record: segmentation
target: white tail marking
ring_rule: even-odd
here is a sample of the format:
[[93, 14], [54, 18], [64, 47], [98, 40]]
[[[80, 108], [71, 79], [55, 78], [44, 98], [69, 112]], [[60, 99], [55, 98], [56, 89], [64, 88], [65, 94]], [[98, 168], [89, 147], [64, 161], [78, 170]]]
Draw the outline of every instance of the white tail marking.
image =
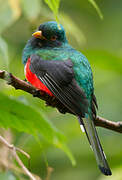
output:
[[85, 132], [85, 130], [82, 124], [81, 123], [80, 127], [83, 133]]
[[103, 153], [105, 157], [106, 160], [106, 156], [103, 150]]

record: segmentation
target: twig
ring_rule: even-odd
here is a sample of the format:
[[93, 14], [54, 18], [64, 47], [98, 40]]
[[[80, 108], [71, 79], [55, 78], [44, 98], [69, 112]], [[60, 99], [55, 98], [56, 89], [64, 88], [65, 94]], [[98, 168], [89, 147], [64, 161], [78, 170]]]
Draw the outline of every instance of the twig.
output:
[[[10, 160], [11, 162], [10, 158], [9, 153], [9, 148], [5, 148], [7, 147], [3, 145], [5, 144], [0, 143], [0, 168], [4, 170], [8, 170], [10, 165]], [[12, 135], [10, 131], [10, 129], [6, 130], [5, 130], [2, 128], [0, 128], [0, 132], [3, 137], [5, 138], [7, 142], [9, 142], [10, 145], [12, 141]]]
[[14, 157], [25, 173], [27, 175], [28, 175], [31, 180], [37, 180], [35, 178], [25, 166], [17, 154], [16, 150], [17, 151], [18, 151], [27, 156], [27, 157], [31, 157], [29, 155], [22, 150], [20, 150], [20, 149], [15, 147], [14, 145], [10, 144], [1, 136], [0, 137], [0, 142], [10, 149]]
[[16, 146], [16, 151], [20, 152], [21, 153], [27, 157], [29, 159], [30, 159], [30, 155], [21, 149], [17, 147]]
[[[64, 114], [67, 113], [71, 113], [72, 115], [72, 112], [65, 107], [64, 106], [57, 98], [53, 97], [51, 97], [46, 93], [42, 91], [38, 90], [34, 87], [28, 83], [12, 75], [12, 74], [5, 71], [0, 70], [0, 78], [7, 81], [7, 85], [8, 84], [12, 86], [16, 89], [18, 89], [22, 90], [31, 94], [35, 97], [37, 97], [45, 101], [46, 101], [46, 105], [57, 108], [59, 111], [59, 112]], [[95, 125], [101, 127], [121, 133], [122, 133], [122, 122], [114, 122], [110, 121], [98, 116], [95, 121]]]
[[113, 122], [101, 117], [97, 117], [95, 121], [95, 125], [98, 126], [109, 129], [110, 130], [116, 131], [117, 132], [122, 133], [122, 122]]
[[50, 180], [51, 175], [54, 169], [51, 167], [47, 167], [47, 176], [45, 180]]

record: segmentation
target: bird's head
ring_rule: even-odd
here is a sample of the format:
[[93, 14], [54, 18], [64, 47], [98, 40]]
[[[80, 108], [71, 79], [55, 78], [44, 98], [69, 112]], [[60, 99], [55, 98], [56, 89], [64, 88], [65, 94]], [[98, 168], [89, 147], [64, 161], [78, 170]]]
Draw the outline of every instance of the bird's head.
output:
[[38, 30], [33, 33], [32, 36], [33, 36], [35, 41], [38, 42], [39, 42], [43, 45], [41, 46], [49, 46], [53, 47], [62, 45], [62, 43], [66, 43], [67, 41], [65, 33], [65, 31], [62, 25], [57, 23], [58, 22], [52, 21], [48, 21], [50, 22], [46, 22], [42, 24], [38, 27]]
[[50, 22], [46, 22], [40, 25], [36, 31], [32, 34], [33, 37], [29, 40], [24, 49], [23, 54], [23, 62], [25, 65], [28, 57], [31, 53], [35, 53], [35, 51], [37, 51], [41, 49], [50, 48], [61, 47], [62, 45], [67, 43], [66, 34], [65, 36], [65, 31], [62, 25], [57, 23], [58, 22], [52, 21], [48, 21]]

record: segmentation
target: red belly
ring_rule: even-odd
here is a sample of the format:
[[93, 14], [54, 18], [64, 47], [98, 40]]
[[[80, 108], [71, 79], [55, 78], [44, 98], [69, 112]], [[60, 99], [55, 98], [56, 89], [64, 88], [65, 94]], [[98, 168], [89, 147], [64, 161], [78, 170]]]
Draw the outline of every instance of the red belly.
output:
[[30, 67], [30, 58], [29, 58], [26, 64], [25, 71], [25, 75], [28, 81], [35, 87], [40, 90], [45, 92], [51, 96], [54, 96], [50, 90], [42, 83], [34, 73], [32, 73], [29, 67]]

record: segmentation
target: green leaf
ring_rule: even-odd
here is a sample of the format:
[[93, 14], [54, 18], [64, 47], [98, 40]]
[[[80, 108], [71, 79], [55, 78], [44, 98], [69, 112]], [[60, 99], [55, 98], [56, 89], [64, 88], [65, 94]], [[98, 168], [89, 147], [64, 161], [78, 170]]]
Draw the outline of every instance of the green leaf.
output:
[[41, 11], [41, 1], [39, 0], [21, 0], [21, 3], [23, 11], [26, 16], [29, 20], [30, 21], [34, 21], [39, 15]]
[[58, 23], [58, 14], [60, 2], [60, 0], [44, 0], [45, 2], [52, 11], [54, 14], [56, 20]]
[[96, 10], [100, 18], [103, 19], [103, 15], [100, 9], [94, 0], [88, 0], [93, 6]]
[[58, 148], [59, 148], [65, 152], [71, 161], [73, 165], [75, 165], [75, 161], [70, 151], [66, 145], [65, 142], [65, 137], [50, 123], [44, 113], [40, 111], [40, 112], [29, 106], [24, 104], [23, 103], [12, 98], [10, 98], [0, 93], [0, 102], [3, 102], [1, 103], [0, 104], [0, 126], [6, 128], [13, 128], [19, 131], [29, 133], [27, 134], [32, 134], [37, 139], [39, 139], [39, 135], [41, 135], [48, 143], [53, 145]]
[[8, 50], [8, 46], [5, 40], [1, 37], [0, 38], [0, 62], [3, 64], [0, 64], [2, 67], [2, 65], [8, 68], [6, 69], [8, 70], [9, 63]]

